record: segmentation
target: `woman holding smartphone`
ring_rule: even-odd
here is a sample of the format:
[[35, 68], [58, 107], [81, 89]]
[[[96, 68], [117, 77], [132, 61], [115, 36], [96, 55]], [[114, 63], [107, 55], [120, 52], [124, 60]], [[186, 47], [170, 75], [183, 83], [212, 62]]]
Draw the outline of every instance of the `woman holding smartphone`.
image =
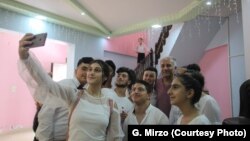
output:
[[75, 141], [81, 140], [88, 141], [86, 140], [96, 141], [121, 141], [124, 135], [121, 128], [120, 121], [120, 115], [117, 109], [116, 104], [110, 104], [110, 99], [101, 91], [102, 84], [106, 81], [109, 74], [109, 69], [107, 65], [101, 60], [95, 60], [91, 63], [87, 73], [87, 87], [83, 90], [75, 91], [72, 87], [63, 86], [53, 81], [47, 74], [43, 69], [40, 64], [25, 46], [32, 44], [33, 34], [27, 34], [19, 41], [19, 58], [20, 56], [19, 66], [20, 74], [24, 79], [26, 83], [30, 88], [42, 90], [41, 95], [46, 96], [46, 94], [51, 94], [57, 97], [66, 103], [71, 110], [71, 118], [69, 124], [68, 141]]

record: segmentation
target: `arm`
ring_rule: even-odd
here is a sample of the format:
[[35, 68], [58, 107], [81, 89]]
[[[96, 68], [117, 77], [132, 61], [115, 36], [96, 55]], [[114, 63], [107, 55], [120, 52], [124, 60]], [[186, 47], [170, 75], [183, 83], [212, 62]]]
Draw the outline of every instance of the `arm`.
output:
[[113, 110], [111, 114], [111, 118], [109, 122], [111, 122], [108, 124], [110, 124], [108, 129], [107, 138], [106, 140], [109, 141], [122, 141], [122, 140], [124, 136], [124, 134], [122, 130], [121, 123], [120, 114], [119, 112], [116, 104], [114, 104], [114, 106]]
[[48, 72], [45, 72], [40, 63], [35, 57], [35, 56], [29, 53], [29, 49], [25, 47], [33, 42], [30, 41], [34, 38], [33, 34], [26, 34], [19, 42], [19, 51], [18, 49], [20, 59], [18, 63], [19, 67], [18, 65], [20, 75], [26, 83], [30, 89], [32, 94], [37, 96], [40, 97], [44, 97], [41, 99], [45, 100], [48, 93], [50, 93], [58, 97], [59, 97], [65, 101], [69, 104], [73, 101], [76, 97], [71, 94], [75, 92], [73, 89], [69, 87], [63, 87], [52, 80], [47, 73]]
[[219, 106], [217, 102], [211, 97], [210, 100], [207, 100], [204, 106], [204, 107], [201, 112], [209, 119], [212, 124], [221, 124], [221, 120], [220, 115], [221, 114]]
[[167, 116], [162, 112], [161, 111], [157, 114], [155, 115], [160, 117], [158, 123], [157, 124], [161, 125], [165, 125], [169, 124], [169, 120]]
[[39, 125], [36, 132], [36, 136], [37, 136], [39, 140], [45, 140], [49, 141], [54, 139], [54, 120], [56, 109], [56, 108], [45, 105], [44, 106], [41, 110], [41, 112], [40, 112], [38, 117], [39, 121]]
[[178, 119], [181, 115], [181, 111], [180, 110], [177, 106], [173, 105], [172, 104], [169, 116], [169, 124], [176, 124], [176, 123]]

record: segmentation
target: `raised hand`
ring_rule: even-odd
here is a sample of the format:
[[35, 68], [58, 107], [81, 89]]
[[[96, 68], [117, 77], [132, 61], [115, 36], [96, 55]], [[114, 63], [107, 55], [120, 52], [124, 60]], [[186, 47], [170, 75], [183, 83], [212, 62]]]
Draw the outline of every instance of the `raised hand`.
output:
[[33, 43], [32, 42], [31, 40], [34, 38], [34, 35], [30, 33], [26, 33], [28, 34], [25, 34], [19, 42], [19, 55], [20, 59], [27, 59], [29, 55], [29, 48], [24, 47], [27, 46]]

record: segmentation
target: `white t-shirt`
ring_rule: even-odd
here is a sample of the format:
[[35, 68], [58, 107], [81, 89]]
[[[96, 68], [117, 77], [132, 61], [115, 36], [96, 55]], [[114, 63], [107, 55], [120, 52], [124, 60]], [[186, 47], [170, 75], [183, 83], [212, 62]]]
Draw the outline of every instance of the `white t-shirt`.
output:
[[128, 125], [165, 125], [169, 124], [169, 120], [168, 118], [161, 110], [150, 104], [147, 109], [146, 112], [146, 114], [140, 124], [138, 122], [135, 114], [134, 113], [134, 109], [128, 113], [128, 115], [125, 120], [123, 124], [123, 129], [125, 136], [123, 140], [123, 141], [127, 141], [128, 139], [128, 135], [127, 131], [128, 129]]
[[106, 88], [102, 88], [102, 92], [104, 92], [104, 94], [108, 94], [107, 96], [113, 99], [113, 101], [114, 99], [118, 107], [119, 112], [122, 113], [122, 111], [126, 112], [126, 113], [133, 109], [134, 105], [131, 101], [127, 96], [123, 97], [118, 96], [114, 90], [112, 89]]
[[[202, 114], [203, 115], [199, 115], [193, 119], [193, 120], [188, 123], [188, 125], [207, 125], [211, 124], [207, 117], [206, 116]], [[181, 115], [177, 121], [177, 124], [180, 125], [181, 123], [181, 121], [183, 117], [183, 115]]]

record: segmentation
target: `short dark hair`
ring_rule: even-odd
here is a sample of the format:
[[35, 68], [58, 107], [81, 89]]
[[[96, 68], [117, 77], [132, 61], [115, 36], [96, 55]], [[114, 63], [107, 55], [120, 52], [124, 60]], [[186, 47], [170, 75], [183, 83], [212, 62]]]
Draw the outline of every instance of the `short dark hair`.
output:
[[80, 59], [79, 60], [77, 64], [77, 67], [81, 64], [83, 63], [90, 64], [94, 59], [91, 57], [83, 57]]
[[132, 80], [134, 76], [133, 75], [131, 72], [130, 68], [125, 67], [121, 67], [117, 69], [119, 70], [116, 71], [116, 73], [120, 73], [125, 72], [127, 73], [130, 81]]
[[130, 80], [131, 82], [129, 86], [128, 86], [130, 90], [132, 86], [135, 82], [136, 80], [136, 74], [134, 70], [130, 69], [130, 75], [129, 73], [130, 77]]
[[152, 90], [152, 86], [147, 82], [143, 80], [136, 80], [134, 84], [136, 83], [143, 84], [146, 88], [148, 94], [151, 94]]
[[200, 70], [201, 70], [199, 65], [194, 63], [192, 64], [190, 64], [185, 67], [189, 70], [192, 70], [200, 72]]
[[147, 71], [151, 71], [155, 72], [157, 78], [158, 73], [157, 69], [154, 67], [150, 67], [146, 68], [143, 72], [143, 76], [144, 74], [144, 72]]
[[106, 60], [105, 63], [106, 63], [113, 69], [113, 73], [117, 72], [116, 71], [116, 67], [115, 63], [111, 60]]

